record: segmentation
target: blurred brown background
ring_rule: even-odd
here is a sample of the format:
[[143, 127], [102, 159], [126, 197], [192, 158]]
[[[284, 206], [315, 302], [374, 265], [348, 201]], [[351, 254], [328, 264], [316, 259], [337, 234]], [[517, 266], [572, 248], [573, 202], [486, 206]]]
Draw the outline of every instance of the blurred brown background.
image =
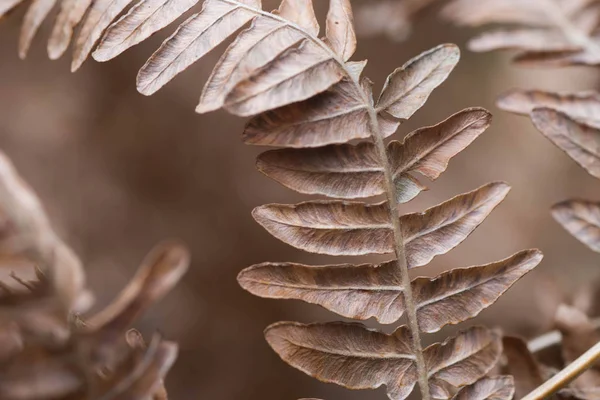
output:
[[[266, 300], [253, 297], [239, 288], [235, 277], [241, 269], [257, 262], [291, 260], [312, 263], [326, 263], [341, 260], [304, 254], [275, 240], [254, 223], [249, 213], [253, 207], [270, 202], [296, 202], [304, 199], [257, 173], [253, 162], [260, 149], [244, 146], [239, 138], [245, 121], [222, 112], [200, 116], [193, 112], [199, 93], [220, 52], [214, 52], [149, 99], [135, 91], [135, 77], [138, 69], [171, 29], [104, 65], [89, 60], [81, 71], [71, 75], [67, 58], [53, 63], [45, 56], [46, 25], [26, 62], [17, 59], [16, 46], [22, 9], [0, 24], [0, 148], [8, 154], [45, 203], [56, 228], [84, 259], [90, 284], [102, 304], [112, 298], [127, 281], [147, 251], [162, 238], [179, 237], [193, 250], [193, 264], [185, 281], [141, 322], [146, 333], [156, 329], [182, 345], [179, 360], [167, 381], [173, 399], [250, 399], [275, 400], [317, 397], [332, 399], [386, 398], [384, 393], [352, 392], [318, 382], [285, 365], [266, 345], [261, 332], [268, 324], [281, 320], [334, 320], [338, 317], [317, 307], [295, 302]], [[513, 188], [507, 199], [463, 245], [417, 272], [430, 275], [450, 268], [494, 261], [524, 248], [537, 247], [546, 253], [543, 263], [505, 295], [494, 307], [483, 312], [474, 322], [502, 327], [507, 332], [533, 335], [546, 328], [547, 318], [538, 310], [547, 279], [555, 278], [568, 293], [600, 276], [600, 259], [572, 238], [553, 221], [548, 211], [552, 204], [571, 197], [600, 198], [600, 185], [534, 129], [527, 119], [503, 113], [494, 106], [495, 96], [512, 87], [539, 88], [557, 90], [589, 90], [597, 87], [599, 73], [593, 69], [531, 70], [511, 68], [507, 54], [473, 54], [463, 49], [463, 60], [447, 82], [433, 94], [427, 106], [399, 131], [398, 138], [417, 127], [434, 124], [466, 106], [483, 106], [495, 113], [493, 127], [453, 161], [444, 176], [403, 211], [420, 210], [494, 180], [506, 180]], [[370, 59], [366, 72], [380, 88], [387, 74], [413, 56], [441, 42], [455, 42], [463, 48], [471, 31], [455, 29], [430, 15], [418, 21], [408, 43], [395, 43], [385, 38], [361, 39], [355, 59]], [[325, 2], [316, 0], [321, 11]]]

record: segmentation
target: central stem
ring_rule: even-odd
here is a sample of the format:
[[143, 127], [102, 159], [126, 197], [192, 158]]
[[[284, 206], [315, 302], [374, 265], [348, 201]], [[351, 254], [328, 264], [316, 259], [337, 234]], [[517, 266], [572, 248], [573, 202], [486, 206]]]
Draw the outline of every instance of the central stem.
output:
[[418, 382], [423, 400], [430, 400], [428, 380], [428, 373], [423, 354], [423, 350], [420, 337], [417, 316], [417, 310], [413, 299], [410, 276], [404, 247], [402, 231], [398, 210], [398, 196], [383, 135], [382, 136], [376, 111], [370, 106], [369, 113], [372, 137], [384, 172], [384, 181], [393, 231], [394, 241], [394, 249], [397, 261], [397, 267], [400, 273], [403, 290], [403, 296], [412, 338], [413, 351], [415, 356], [418, 375]]

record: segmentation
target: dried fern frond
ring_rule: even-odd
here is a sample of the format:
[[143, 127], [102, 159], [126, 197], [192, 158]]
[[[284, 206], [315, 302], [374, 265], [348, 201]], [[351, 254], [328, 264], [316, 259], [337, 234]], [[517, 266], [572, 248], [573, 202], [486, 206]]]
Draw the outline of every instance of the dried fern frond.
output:
[[130, 330], [133, 323], [151, 306], [173, 288], [186, 271], [189, 263], [189, 253], [183, 245], [175, 242], [166, 242], [156, 247], [145, 259], [137, 274], [114, 302], [97, 314], [86, 316], [91, 298], [86, 290], [82, 264], [72, 250], [55, 234], [37, 197], [21, 179], [8, 159], [0, 153], [0, 253], [2, 257], [0, 271], [7, 272], [20, 266], [19, 271], [35, 269], [33, 280], [20, 278], [18, 273], [11, 273], [14, 282], [6, 281], [0, 284], [0, 395], [3, 400], [66, 399], [143, 399], [166, 400], [163, 379], [177, 356], [177, 345], [155, 336], [147, 347], [139, 333]]
[[473, 51], [481, 52], [510, 49], [520, 51], [514, 60], [517, 64], [543, 66], [588, 65], [600, 65], [600, 40], [597, 29], [600, 21], [600, 8], [596, 0], [530, 0], [526, 1], [512, 0], [454, 0], [441, 11], [444, 17], [460, 25], [469, 26], [479, 26], [489, 24], [502, 24], [517, 25], [521, 27], [507, 29], [503, 28], [481, 34], [469, 42], [469, 48]]
[[[571, 94], [566, 94], [538, 91], [527, 91], [513, 90], [500, 97], [497, 104], [505, 110], [524, 115], [529, 115], [538, 130], [588, 172], [592, 176], [600, 179], [600, 123], [598, 119], [600, 108], [600, 95], [594, 92]], [[600, 203], [586, 200], [575, 199], [562, 202], [553, 206], [552, 213], [555, 219], [569, 232], [580, 241], [596, 252], [600, 252]]]
[[[484, 398], [510, 398], [513, 390], [496, 391], [497, 379], [478, 382], [493, 368], [502, 351], [499, 334], [477, 326], [445, 341], [422, 349], [421, 335], [473, 317], [491, 304], [515, 282], [539, 263], [543, 255], [537, 250], [526, 250], [497, 263], [446, 272], [435, 278], [416, 278], [412, 283], [407, 270], [428, 264], [436, 256], [446, 253], [462, 242], [506, 196], [510, 188], [503, 182], [492, 183], [419, 213], [399, 216], [398, 205], [411, 200], [426, 188], [414, 173], [435, 181], [446, 168], [450, 159], [464, 149], [488, 127], [492, 116], [484, 109], [474, 108], [463, 110], [437, 125], [416, 130], [401, 141], [384, 142], [403, 121], [411, 117], [446, 78], [458, 61], [459, 53], [455, 45], [441, 45], [414, 58], [390, 75], [377, 102], [373, 98], [370, 81], [361, 75], [365, 62], [341, 61], [350, 57], [339, 50], [336, 58], [345, 74], [340, 81], [327, 90], [308, 99], [271, 110], [255, 116], [248, 124], [242, 138], [250, 144], [284, 147], [258, 156], [257, 166], [264, 174], [301, 193], [325, 195], [333, 200], [309, 201], [295, 205], [273, 204], [257, 207], [253, 212], [254, 218], [275, 237], [299, 249], [320, 254], [350, 256], [372, 254], [393, 254], [395, 259], [384, 264], [310, 266], [292, 263], [265, 263], [243, 270], [238, 277], [241, 286], [258, 296], [302, 300], [319, 305], [348, 318], [363, 320], [373, 317], [385, 324], [394, 323], [406, 312], [409, 326], [400, 326], [390, 336], [358, 324], [334, 323], [308, 325], [285, 321], [271, 326], [265, 332], [268, 343], [287, 363], [321, 380], [354, 389], [370, 389], [385, 385], [390, 399], [405, 399], [418, 382], [423, 398], [463, 398], [472, 394]], [[333, 33], [328, 28], [325, 43], [346, 42], [354, 49], [356, 35]], [[383, 195], [387, 200], [372, 203], [342, 201]], [[352, 14], [346, 13], [344, 26], [351, 26]], [[364, 140], [355, 144], [347, 143], [355, 139]], [[509, 378], [499, 381], [510, 386]]]
[[[297, 191], [325, 195], [333, 200], [307, 202], [296, 205], [271, 204], [257, 208], [253, 214], [257, 221], [280, 240], [306, 251], [333, 255], [394, 254], [389, 268], [371, 265], [314, 267], [289, 264], [267, 264], [240, 273], [240, 284], [258, 295], [305, 299], [359, 320], [371, 315], [390, 324], [406, 312], [409, 323], [389, 335], [369, 330], [362, 325], [341, 323], [308, 325], [282, 322], [271, 326], [265, 333], [270, 344], [286, 362], [320, 379], [352, 388], [374, 388], [386, 384], [390, 399], [405, 399], [418, 382], [424, 400], [475, 394], [509, 399], [512, 391], [495, 391], [493, 381], [483, 380], [499, 359], [502, 345], [499, 333], [478, 326], [423, 349], [421, 342], [422, 332], [432, 332], [475, 316], [539, 263], [543, 255], [537, 250], [526, 250], [498, 263], [447, 272], [436, 278], [411, 280], [408, 269], [422, 266], [460, 244], [508, 194], [509, 186], [501, 182], [488, 184], [420, 213], [400, 216], [398, 207], [426, 188], [415, 176], [416, 172], [433, 181], [446, 169], [448, 162], [486, 129], [492, 116], [484, 109], [465, 109], [439, 124], [410, 133], [403, 142], [384, 142], [401, 124], [423, 106], [432, 91], [444, 81], [459, 60], [459, 51], [455, 45], [441, 45], [416, 57], [390, 75], [378, 99], [374, 100], [370, 81], [361, 75], [366, 63], [349, 61], [357, 45], [349, 0], [331, 0], [323, 40], [310, 0], [283, 0], [277, 11], [265, 13], [258, 0], [206, 0], [201, 11], [188, 18], [145, 64], [138, 75], [138, 90], [150, 95], [219, 44], [245, 26], [224, 53], [204, 88], [197, 111], [206, 112], [220, 108], [241, 116], [253, 116], [243, 135], [245, 143], [287, 148], [264, 154], [258, 162], [262, 171]], [[197, 2], [166, 0], [141, 0], [109, 27], [110, 23], [131, 1], [98, 1], [93, 4], [76, 43], [74, 68], [78, 67], [108, 25], [93, 55], [99, 61], [109, 60], [174, 21]], [[374, 203], [342, 201], [379, 195], [387, 197]], [[313, 273], [329, 282], [309, 282]], [[360, 307], [345, 306], [356, 298], [361, 300]], [[368, 285], [373, 278], [386, 285]], [[366, 140], [356, 145], [347, 143], [353, 140]]]
[[[246, 25], [251, 25], [241, 32], [217, 64], [203, 92], [197, 112], [207, 112], [223, 107], [237, 115], [251, 115], [310, 98], [332, 86], [348, 74], [349, 68], [343, 63], [353, 54], [355, 46], [354, 30], [340, 24], [348, 15], [349, 2], [343, 1], [333, 2], [328, 17], [328, 37], [335, 39], [326, 42], [318, 39], [320, 29], [310, 0], [284, 0], [278, 10], [271, 13], [262, 10], [260, 0], [205, 0], [201, 11], [184, 21], [172, 36], [167, 39], [142, 68], [138, 76], [138, 91], [147, 95], [154, 93], [177, 75]], [[140, 0], [121, 17], [113, 22], [134, 0], [103, 0], [78, 2], [64, 0], [55, 32], [67, 32], [59, 44], [68, 44], [73, 26], [81, 22], [81, 28], [74, 44], [73, 70], [78, 69], [92, 51], [96, 60], [105, 61], [113, 58], [171, 23], [199, 2], [199, 0]], [[31, 38], [55, 1], [36, 0], [32, 3], [23, 26], [21, 53], [24, 57]], [[58, 57], [65, 49], [56, 50], [51, 39], [50, 52], [53, 58]], [[85, 20], [79, 11], [89, 8]], [[64, 14], [77, 17], [67, 18]]]
[[412, 30], [412, 22], [418, 15], [432, 5], [437, 0], [380, 0], [376, 1], [370, 1], [366, 6], [364, 4], [357, 8], [356, 22], [358, 35], [362, 37], [369, 37], [373, 36], [386, 35], [391, 39], [397, 41], [402, 41], [407, 39]]

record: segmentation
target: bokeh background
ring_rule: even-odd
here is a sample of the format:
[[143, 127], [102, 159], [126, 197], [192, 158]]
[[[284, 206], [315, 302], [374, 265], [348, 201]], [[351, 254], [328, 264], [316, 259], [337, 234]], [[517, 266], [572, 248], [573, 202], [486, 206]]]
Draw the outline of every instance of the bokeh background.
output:
[[[25, 10], [19, 10], [0, 24], [0, 148], [8, 154], [42, 199], [59, 233], [84, 259], [90, 284], [100, 304], [109, 301], [126, 283], [147, 251], [163, 238], [180, 237], [192, 249], [193, 261], [187, 279], [139, 324], [144, 333], [157, 330], [180, 343], [182, 352], [167, 381], [172, 399], [215, 399], [279, 400], [306, 397], [357, 399], [369, 396], [385, 399], [385, 393], [353, 392], [315, 381], [281, 362], [266, 344], [261, 331], [269, 324], [280, 320], [331, 321], [338, 317], [315, 306], [289, 301], [257, 299], [239, 288], [235, 277], [241, 269], [264, 260], [327, 263], [341, 260], [304, 254], [272, 238], [252, 220], [250, 213], [254, 206], [272, 202], [296, 202], [306, 199], [269, 180], [254, 169], [254, 157], [262, 150], [244, 145], [239, 138], [245, 122], [222, 111], [200, 116], [193, 110], [206, 79], [224, 46], [187, 70], [157, 94], [147, 99], [135, 90], [135, 77], [139, 67], [171, 30], [167, 30], [109, 63], [87, 62], [80, 72], [71, 75], [67, 58], [54, 63], [46, 58], [45, 42], [50, 26], [43, 27], [27, 61], [19, 61], [16, 50], [19, 25]], [[600, 199], [600, 184], [536, 131], [527, 119], [504, 113], [494, 106], [496, 96], [512, 87], [558, 90], [593, 90], [598, 86], [599, 71], [592, 69], [531, 70], [512, 67], [507, 54], [472, 54], [464, 47], [473, 30], [457, 29], [437, 19], [435, 6], [417, 20], [409, 40], [401, 43], [382, 37], [361, 38], [355, 59], [370, 59], [366, 72], [379, 90], [388, 73], [418, 53], [443, 42], [456, 42], [463, 50], [462, 62], [421, 111], [398, 131], [397, 139], [419, 126], [434, 124], [467, 106], [483, 106], [494, 112], [493, 126], [460, 155], [453, 159], [447, 172], [403, 212], [421, 210], [493, 180], [506, 180], [513, 188], [508, 197], [473, 235], [456, 249], [416, 272], [430, 276], [446, 269], [496, 261], [524, 248], [538, 247], [546, 254], [543, 263], [473, 322], [501, 327], [506, 332], [532, 336], [549, 328], [549, 305], [561, 290], [567, 295], [577, 291], [600, 276], [600, 259], [554, 223], [548, 209], [556, 202], [573, 197]], [[327, 2], [315, 0], [321, 13]], [[370, 1], [355, 1], [356, 5], [369, 6]]]

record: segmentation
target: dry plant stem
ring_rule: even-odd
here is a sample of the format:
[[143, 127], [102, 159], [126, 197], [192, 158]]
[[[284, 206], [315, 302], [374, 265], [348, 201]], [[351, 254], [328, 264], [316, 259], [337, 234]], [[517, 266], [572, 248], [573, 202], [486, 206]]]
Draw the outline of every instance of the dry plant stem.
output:
[[589, 368], [600, 359], [600, 342], [599, 342], [569, 365], [554, 376], [522, 399], [523, 400], [539, 400], [547, 398], [557, 392], [575, 379]]
[[543, 10], [549, 18], [553, 21], [557, 28], [561, 30], [568, 38], [576, 44], [581, 46], [589, 52], [600, 56], [600, 46], [585, 32], [581, 30], [568, 19], [565, 17], [564, 13], [556, 4], [553, 0], [537, 0]]
[[[557, 329], [539, 336], [533, 339], [528, 342], [528, 349], [533, 353], [538, 352], [546, 348], [559, 344], [562, 340], [562, 335]], [[600, 329], [600, 318], [595, 318], [597, 319], [592, 320], [592, 324], [596, 329]]]
[[412, 289], [404, 247], [400, 220], [398, 214], [398, 200], [396, 188], [393, 179], [390, 162], [388, 157], [387, 150], [379, 125], [376, 110], [369, 103], [369, 114], [373, 140], [375, 143], [379, 159], [384, 171], [384, 178], [389, 208], [389, 212], [393, 228], [395, 253], [397, 261], [397, 266], [401, 273], [402, 285], [402, 291], [406, 308], [409, 325], [412, 335], [413, 349], [415, 356], [419, 379], [418, 380], [421, 393], [423, 400], [430, 400], [427, 368], [425, 364], [419, 330], [416, 307], [413, 300]]

